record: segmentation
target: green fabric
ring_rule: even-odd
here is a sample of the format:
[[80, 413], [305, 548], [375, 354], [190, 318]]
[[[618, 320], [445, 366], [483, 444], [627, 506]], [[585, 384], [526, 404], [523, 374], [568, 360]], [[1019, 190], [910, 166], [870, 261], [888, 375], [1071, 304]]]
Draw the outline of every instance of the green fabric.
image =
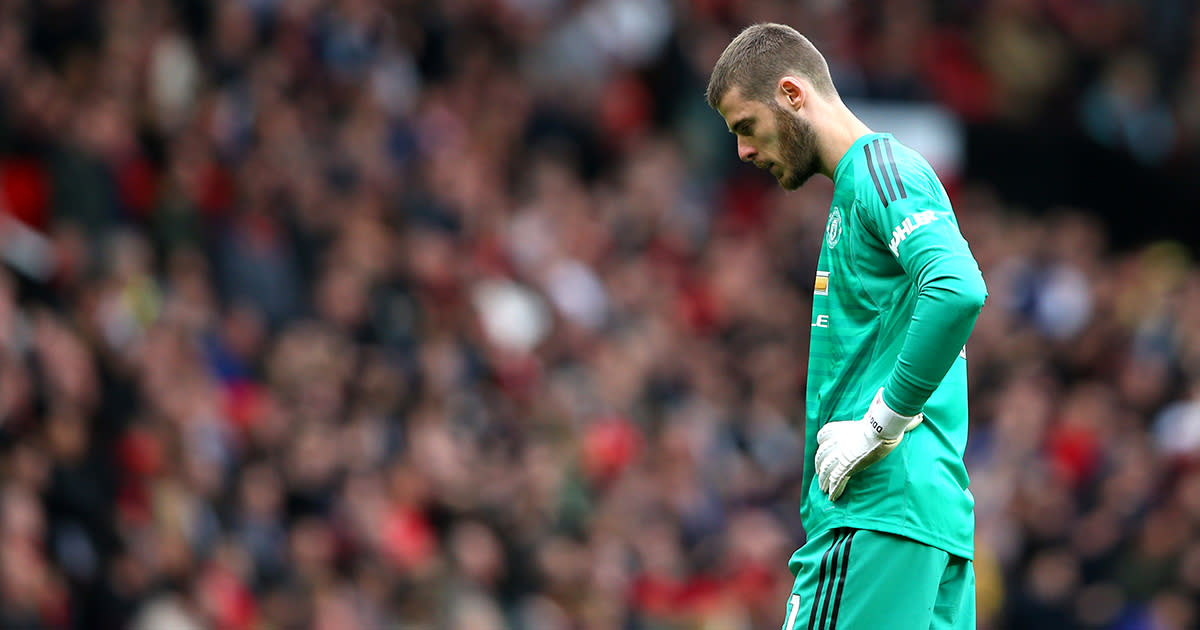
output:
[[971, 561], [899, 536], [868, 530], [835, 529], [826, 531], [809, 541], [792, 555], [788, 565], [796, 579], [785, 610], [783, 630], [969, 630], [975, 629], [975, 577]]
[[[802, 507], [803, 523], [811, 535], [833, 527], [855, 527], [896, 533], [969, 559], [973, 555], [974, 508], [963, 458], [967, 436], [966, 356], [964, 346], [986, 296], [982, 275], [961, 233], [947, 196], [929, 163], [888, 134], [871, 134], [859, 139], [839, 162], [834, 175], [835, 190], [819, 258], [814, 294], [806, 402], [806, 498]], [[854, 476], [837, 502], [831, 504], [816, 484], [812, 468], [817, 432], [826, 422], [862, 418], [879, 388], [884, 387], [884, 401], [896, 412], [907, 415], [923, 412], [926, 420], [886, 458]]]

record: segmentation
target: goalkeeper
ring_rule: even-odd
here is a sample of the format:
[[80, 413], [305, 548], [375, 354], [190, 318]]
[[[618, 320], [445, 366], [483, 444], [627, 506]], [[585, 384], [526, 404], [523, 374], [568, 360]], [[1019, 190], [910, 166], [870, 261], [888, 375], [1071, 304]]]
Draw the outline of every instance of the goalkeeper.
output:
[[800, 510], [808, 538], [788, 563], [796, 579], [786, 610], [783, 630], [930, 629], [974, 628], [973, 501], [963, 460], [968, 424], [965, 344], [987, 295], [979, 268], [961, 234], [945, 190], [928, 162], [889, 134], [873, 132], [850, 111], [837, 95], [824, 58], [808, 40], [789, 26], [759, 23], [746, 29], [728, 45], [713, 69], [706, 96], [737, 138], [738, 157], [772, 173], [784, 188], [793, 191], [818, 172], [834, 180], [834, 191], [815, 275], [806, 404], [805, 496]]

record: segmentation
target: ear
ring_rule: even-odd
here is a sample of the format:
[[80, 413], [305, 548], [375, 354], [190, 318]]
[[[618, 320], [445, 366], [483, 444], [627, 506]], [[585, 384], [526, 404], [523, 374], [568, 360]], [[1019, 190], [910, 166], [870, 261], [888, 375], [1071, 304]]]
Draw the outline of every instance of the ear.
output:
[[779, 80], [777, 92], [777, 97], [782, 106], [795, 110], [801, 109], [807, 99], [808, 93], [808, 85], [801, 79], [791, 75], [786, 75]]

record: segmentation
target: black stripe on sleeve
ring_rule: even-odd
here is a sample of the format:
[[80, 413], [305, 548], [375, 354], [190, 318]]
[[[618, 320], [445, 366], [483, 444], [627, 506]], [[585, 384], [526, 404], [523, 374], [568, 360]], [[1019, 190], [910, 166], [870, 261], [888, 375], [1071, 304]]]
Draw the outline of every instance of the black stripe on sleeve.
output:
[[891, 147], [889, 139], [884, 138], [883, 143], [886, 150], [889, 165], [897, 187], [901, 199], [907, 198], [906, 191], [901, 180]]
[[836, 535], [834, 540], [823, 556], [821, 561], [817, 588], [814, 595], [808, 626], [808, 630], [814, 630], [816, 624], [818, 607], [821, 600], [821, 595], [825, 585], [827, 561], [830, 555], [841, 541], [841, 533]]
[[872, 143], [878, 163], [878, 168], [883, 178], [884, 183], [891, 201], [895, 201], [897, 197], [893, 188], [890, 177], [887, 170], [883, 156], [880, 139], [875, 139]]
[[886, 208], [888, 205], [888, 200], [885, 194], [877, 174], [874, 168], [874, 163], [870, 148], [870, 146], [864, 144], [863, 147], [866, 158], [868, 170], [871, 176], [882, 203]]
[[842, 597], [844, 591], [846, 576], [848, 572], [848, 563], [854, 530], [853, 529], [845, 541], [843, 554], [842, 571], [838, 578], [838, 582], [835, 594], [830, 623], [828, 630], [836, 630], [836, 625]]

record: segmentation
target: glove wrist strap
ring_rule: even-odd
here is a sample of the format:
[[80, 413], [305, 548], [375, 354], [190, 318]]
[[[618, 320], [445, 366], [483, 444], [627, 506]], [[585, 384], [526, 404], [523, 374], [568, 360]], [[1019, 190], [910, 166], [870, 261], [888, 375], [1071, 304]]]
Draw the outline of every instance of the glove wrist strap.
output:
[[883, 401], [883, 389], [880, 387], [864, 419], [868, 424], [874, 434], [884, 440], [893, 440], [899, 438], [904, 432], [906, 428], [915, 416], [901, 416], [894, 411]]

